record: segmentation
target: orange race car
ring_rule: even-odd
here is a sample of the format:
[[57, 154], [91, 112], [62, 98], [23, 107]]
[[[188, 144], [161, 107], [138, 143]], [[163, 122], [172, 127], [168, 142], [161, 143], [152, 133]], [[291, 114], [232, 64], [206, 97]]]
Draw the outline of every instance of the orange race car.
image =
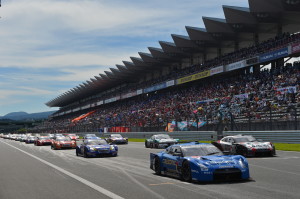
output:
[[57, 138], [53, 139], [51, 146], [51, 149], [55, 150], [60, 149], [64, 149], [66, 148], [71, 149], [75, 149], [76, 147], [76, 141], [74, 140], [72, 140], [68, 137], [55, 137]]

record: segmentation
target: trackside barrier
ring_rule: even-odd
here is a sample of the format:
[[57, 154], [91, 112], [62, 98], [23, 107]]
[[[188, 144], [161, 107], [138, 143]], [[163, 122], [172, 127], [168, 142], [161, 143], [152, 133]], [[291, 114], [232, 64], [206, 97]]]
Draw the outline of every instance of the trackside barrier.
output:
[[290, 143], [299, 144], [300, 142], [300, 131], [224, 131], [223, 134], [224, 136], [241, 134], [246, 135], [251, 135], [255, 137], [257, 139], [261, 139], [265, 141], [270, 141], [276, 143]]
[[[167, 134], [171, 136], [172, 138], [176, 138], [182, 140], [188, 140], [193, 141], [197, 140], [202, 141], [211, 141], [214, 136], [214, 134], [217, 132], [211, 131], [186, 131], [184, 132], [173, 132], [169, 133], [163, 132], [137, 132], [121, 133], [124, 137], [133, 138], [138, 138], [147, 139], [156, 134]], [[113, 133], [105, 133], [104, 136], [108, 136], [110, 134], [115, 134]]]
[[[265, 141], [270, 141], [276, 143], [291, 143], [300, 144], [300, 131], [290, 130], [292, 131], [224, 131], [223, 136], [242, 134], [245, 135], [251, 135], [258, 139], [261, 139]], [[165, 132], [131, 132], [121, 133], [124, 137], [145, 139], [149, 138], [153, 135], [158, 134], [167, 134], [174, 138], [177, 138], [181, 140], [188, 140], [193, 141], [197, 140], [202, 141], [208, 141], [217, 140], [217, 131], [181, 131], [179, 132], [173, 132], [169, 133]], [[93, 133], [100, 137], [105, 137], [111, 134], [116, 134], [112, 132], [110, 133], [88, 132], [84, 132], [80, 133], [77, 133], [77, 135], [82, 136], [85, 134], [89, 134]]]

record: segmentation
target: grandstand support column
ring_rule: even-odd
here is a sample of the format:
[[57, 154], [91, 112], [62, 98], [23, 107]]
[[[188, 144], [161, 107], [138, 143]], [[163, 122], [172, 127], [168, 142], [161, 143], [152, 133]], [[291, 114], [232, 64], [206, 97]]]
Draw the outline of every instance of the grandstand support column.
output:
[[277, 69], [280, 68], [284, 67], [284, 58], [276, 60], [276, 67]]
[[253, 67], [253, 71], [254, 75], [258, 75], [260, 72], [260, 65], [254, 65]]

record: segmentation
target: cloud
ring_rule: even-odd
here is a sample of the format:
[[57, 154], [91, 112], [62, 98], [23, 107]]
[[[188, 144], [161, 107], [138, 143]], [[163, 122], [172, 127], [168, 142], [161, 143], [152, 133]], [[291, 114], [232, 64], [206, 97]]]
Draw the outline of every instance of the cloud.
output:
[[1, 107], [0, 114], [25, 109], [29, 111], [45, 108], [44, 103], [71, 89], [88, 80], [111, 68], [115, 68], [115, 64], [123, 64], [122, 61], [131, 61], [130, 56], [140, 57], [137, 52], [148, 52], [147, 47], [160, 47], [158, 40], [172, 41], [171, 33], [187, 35], [185, 25], [203, 27], [202, 16], [223, 17], [222, 4], [241, 6], [247, 6], [247, 1], [226, 0], [222, 1], [216, 0], [205, 1], [185, 0], [153, 0], [149, 1], [131, 0], [12, 0], [2, 2], [1, 12], [0, 47], [0, 95]]

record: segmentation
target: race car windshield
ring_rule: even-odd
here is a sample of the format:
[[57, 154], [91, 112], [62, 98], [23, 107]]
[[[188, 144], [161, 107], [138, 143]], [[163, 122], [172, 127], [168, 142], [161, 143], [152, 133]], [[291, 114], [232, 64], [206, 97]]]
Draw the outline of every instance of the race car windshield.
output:
[[199, 156], [216, 155], [223, 155], [223, 154], [219, 149], [212, 145], [192, 145], [190, 146], [182, 147], [183, 156]]
[[170, 136], [168, 135], [159, 135], [155, 136], [155, 139], [170, 139]]
[[117, 138], [121, 138], [123, 137], [119, 134], [117, 135], [111, 135], [111, 137]]
[[253, 142], [257, 140], [255, 138], [251, 136], [247, 136], [247, 138], [245, 135], [244, 137], [234, 138], [234, 139], [236, 143], [245, 142]]
[[57, 141], [71, 141], [71, 139], [66, 137], [61, 137], [57, 138]]
[[88, 141], [87, 144], [88, 145], [105, 145], [108, 143], [104, 140], [90, 140], [92, 141]]
[[38, 139], [43, 140], [51, 139], [48, 137], [41, 137]]

